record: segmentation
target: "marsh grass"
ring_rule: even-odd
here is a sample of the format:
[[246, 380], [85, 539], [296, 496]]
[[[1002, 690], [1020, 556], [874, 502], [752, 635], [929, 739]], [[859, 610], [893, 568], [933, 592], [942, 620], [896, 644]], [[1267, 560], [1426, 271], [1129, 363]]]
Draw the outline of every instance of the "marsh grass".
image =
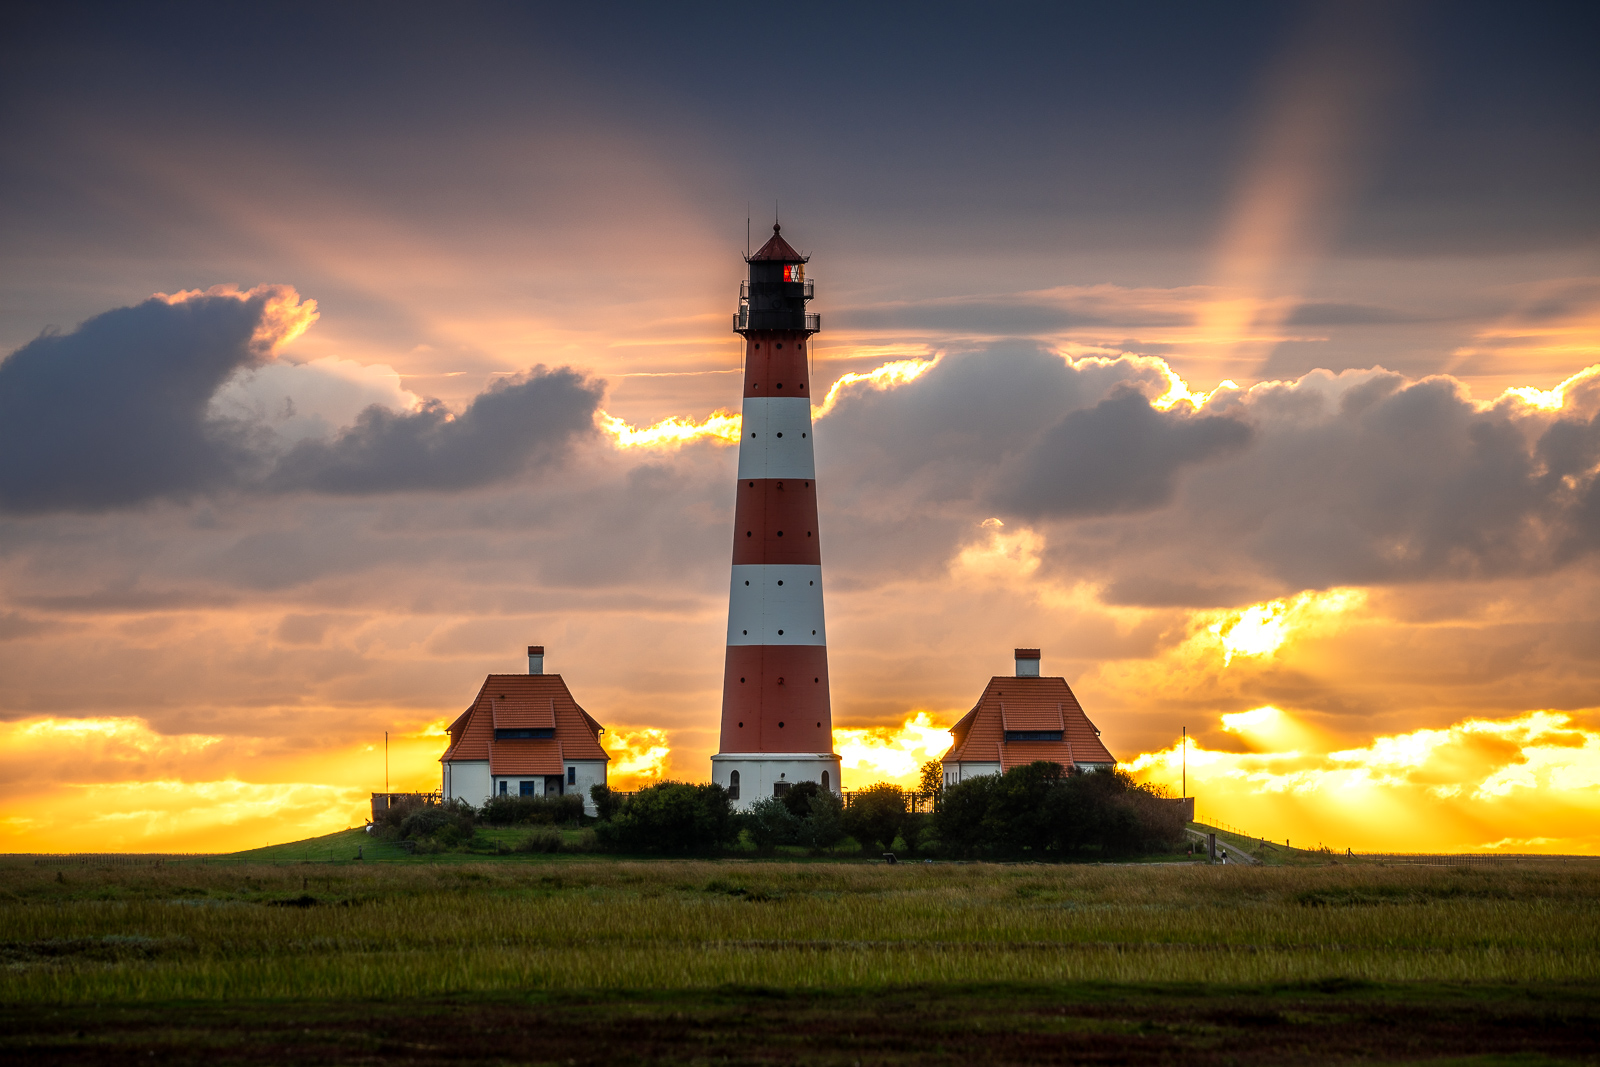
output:
[[384, 998], [523, 991], [708, 989], [727, 986], [814, 989], [995, 982], [1260, 983], [1329, 981], [1594, 982], [1600, 972], [1600, 867], [1533, 863], [1489, 869], [1353, 866], [1300, 868], [773, 863], [575, 861], [562, 864], [210, 866], [54, 868], [21, 861], [0, 866], [0, 1001], [71, 1003], [259, 998]]

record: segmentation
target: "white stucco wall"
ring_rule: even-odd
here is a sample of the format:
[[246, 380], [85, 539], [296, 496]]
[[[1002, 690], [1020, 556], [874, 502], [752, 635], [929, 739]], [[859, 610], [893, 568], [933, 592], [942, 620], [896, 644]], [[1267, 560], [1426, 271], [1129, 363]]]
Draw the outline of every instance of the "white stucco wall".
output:
[[607, 783], [607, 773], [608, 763], [604, 761], [574, 761], [566, 761], [566, 768], [576, 770], [575, 776], [569, 773], [568, 777], [575, 777], [576, 783], [565, 787], [567, 793], [577, 793], [583, 797], [585, 814], [595, 817], [598, 813], [590, 794], [590, 790], [593, 785], [603, 785]]
[[455, 761], [444, 763], [442, 793], [446, 800], [459, 799], [475, 807], [481, 806], [492, 793], [491, 779], [488, 760], [480, 761]]
[[841, 788], [839, 757], [833, 754], [797, 753], [729, 753], [713, 755], [712, 760], [712, 781], [725, 788], [729, 787], [732, 771], [738, 771], [740, 776], [740, 795], [732, 804], [736, 810], [747, 810], [754, 802], [774, 795], [774, 784], [781, 781], [793, 784], [805, 781], [821, 784], [823, 772], [828, 773], [828, 790], [837, 795]]
[[1001, 765], [997, 762], [982, 763], [978, 762], [956, 762], [943, 764], [945, 785], [951, 786], [967, 779], [985, 775], [997, 775], [1001, 773]]

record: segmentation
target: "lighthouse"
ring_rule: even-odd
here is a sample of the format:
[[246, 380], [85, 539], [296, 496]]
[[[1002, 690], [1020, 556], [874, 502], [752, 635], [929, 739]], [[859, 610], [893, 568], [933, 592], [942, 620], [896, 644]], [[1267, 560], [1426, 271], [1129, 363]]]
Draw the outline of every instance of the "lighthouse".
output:
[[820, 330], [820, 316], [805, 310], [814, 288], [805, 271], [808, 258], [796, 252], [774, 224], [772, 238], [747, 260], [748, 276], [742, 287], [732, 329], [744, 338], [743, 399], [719, 752], [712, 757], [713, 781], [727, 789], [738, 808], [746, 808], [764, 797], [781, 796], [798, 783], [810, 781], [835, 794], [840, 790], [839, 759], [833, 749], [808, 360], [810, 338]]

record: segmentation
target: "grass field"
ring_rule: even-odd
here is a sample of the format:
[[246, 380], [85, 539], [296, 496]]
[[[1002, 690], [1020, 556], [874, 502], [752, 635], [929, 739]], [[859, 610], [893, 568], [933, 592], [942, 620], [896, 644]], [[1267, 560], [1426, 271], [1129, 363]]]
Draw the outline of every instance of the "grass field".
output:
[[[1373, 864], [1269, 867], [641, 861], [558, 855], [477, 861], [446, 855], [379, 863], [318, 856], [356, 842], [339, 835], [302, 844], [304, 861], [95, 865], [45, 859], [0, 861], [0, 1042], [68, 1062], [85, 1041], [117, 1059], [121, 1034], [137, 1045], [159, 1032], [168, 1058], [222, 1042], [248, 1062], [281, 1018], [306, 1020], [279, 1059], [426, 1061], [422, 1053], [374, 1053], [372, 1032], [414, 1033], [417, 1018], [521, 1019], [549, 1034], [580, 1017], [600, 1027], [608, 1063], [632, 1053], [616, 1044], [630, 1027], [662, 1030], [662, 1059], [707, 1055], [704, 1035], [753, 1012], [773, 1029], [757, 1063], [809, 1058], [780, 1037], [812, 1016], [818, 1033], [874, 1033], [919, 1062], [994, 1050], [963, 1043], [984, 1029], [1036, 1036], [1016, 1046], [1017, 1063], [1066, 1041], [1150, 1051], [1287, 1056], [1279, 1038], [1309, 1041], [1307, 1056], [1416, 1057], [1415, 1034], [1442, 1035], [1428, 1048], [1478, 1055], [1539, 1052], [1559, 1057], [1506, 1062], [1593, 1062], [1600, 1035], [1600, 863], [1537, 861], [1486, 868]], [[1487, 1027], [1500, 1037], [1463, 1045], [1457, 1037]], [[511, 1054], [490, 1040], [486, 1058]]]

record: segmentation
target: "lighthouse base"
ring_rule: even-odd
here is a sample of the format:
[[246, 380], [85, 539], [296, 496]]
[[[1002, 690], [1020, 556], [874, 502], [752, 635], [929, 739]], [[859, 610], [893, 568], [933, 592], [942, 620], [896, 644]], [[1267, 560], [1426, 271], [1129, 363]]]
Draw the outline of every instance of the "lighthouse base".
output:
[[841, 789], [840, 758], [834, 753], [775, 753], [739, 752], [712, 755], [712, 781], [731, 792], [734, 809], [747, 811], [756, 801], [785, 793], [789, 786], [807, 781], [821, 785], [829, 792], [838, 795]]

